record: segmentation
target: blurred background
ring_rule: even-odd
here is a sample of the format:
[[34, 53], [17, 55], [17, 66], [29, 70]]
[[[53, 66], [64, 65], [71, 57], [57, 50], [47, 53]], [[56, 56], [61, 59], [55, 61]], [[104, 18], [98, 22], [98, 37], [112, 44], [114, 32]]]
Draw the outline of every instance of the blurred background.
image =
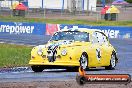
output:
[[[127, 21], [132, 20], [132, 0], [4, 0], [0, 0], [0, 15], [3, 16], [20, 16], [28, 18], [38, 18], [55, 19], [82, 19], [94, 21], [97, 20], [102, 20], [102, 16], [101, 11], [105, 6], [110, 6], [114, 5], [119, 11], [118, 16], [118, 20], [125, 21]], [[116, 3], [114, 2], [116, 1]]]

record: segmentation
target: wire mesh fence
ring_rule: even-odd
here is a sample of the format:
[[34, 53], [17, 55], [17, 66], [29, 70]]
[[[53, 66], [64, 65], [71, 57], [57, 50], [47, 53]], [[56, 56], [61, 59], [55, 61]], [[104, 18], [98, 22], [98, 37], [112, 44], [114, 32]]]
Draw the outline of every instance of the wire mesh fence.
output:
[[[45, 6], [41, 7], [33, 8], [27, 8], [29, 9], [25, 11], [25, 13], [24, 17], [29, 18], [38, 18], [55, 19], [78, 19], [91, 20], [89, 21], [93, 20], [98, 21], [98, 20], [102, 20], [101, 17], [101, 13], [100, 15], [101, 9], [103, 7], [92, 7], [91, 5], [90, 9], [86, 6], [85, 10], [83, 6], [83, 4], [82, 0], [81, 1], [79, 0], [71, 0], [70, 6], [65, 8], [63, 6], [60, 8], [59, 9], [55, 7], [53, 8], [49, 8]], [[15, 15], [14, 14], [13, 9], [11, 7], [12, 4], [11, 3], [7, 3], [3, 5], [1, 4], [1, 0], [0, 3], [0, 15], [2, 16], [20, 16], [18, 15], [17, 14], [21, 13], [20, 12], [16, 12], [16, 14], [16, 15]], [[118, 7], [120, 11], [120, 14], [118, 16], [118, 20], [132, 20], [132, 7], [128, 7], [126, 8], [122, 7]]]

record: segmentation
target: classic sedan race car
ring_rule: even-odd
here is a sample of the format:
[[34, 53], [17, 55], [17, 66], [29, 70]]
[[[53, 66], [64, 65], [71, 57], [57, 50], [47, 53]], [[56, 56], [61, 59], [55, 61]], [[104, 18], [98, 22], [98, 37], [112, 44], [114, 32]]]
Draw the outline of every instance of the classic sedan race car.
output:
[[105, 69], [114, 69], [118, 60], [116, 53], [116, 51], [112, 45], [110, 43], [107, 36], [102, 32], [93, 30], [83, 29], [79, 30], [61, 30], [55, 33], [54, 34], [48, 42], [48, 43], [44, 45], [40, 45], [33, 48], [31, 52], [31, 59], [29, 62], [33, 71], [36, 72], [41, 72], [45, 69], [62, 68], [70, 69], [73, 70], [79, 67], [80, 65], [84, 69], [95, 67], [105, 67]]

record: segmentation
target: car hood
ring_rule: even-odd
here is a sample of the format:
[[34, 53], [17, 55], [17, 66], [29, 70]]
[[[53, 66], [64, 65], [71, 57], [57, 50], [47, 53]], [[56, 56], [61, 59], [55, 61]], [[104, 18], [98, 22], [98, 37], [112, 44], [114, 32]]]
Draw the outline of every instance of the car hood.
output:
[[78, 41], [73, 41], [65, 40], [62, 40], [58, 41], [49, 41], [46, 45], [46, 47], [68, 47], [77, 46], [81, 46], [82, 44], [82, 42]]
[[43, 50], [47, 49], [45, 50], [51, 49], [64, 48], [72, 47], [79, 46], [87, 46], [87, 45], [91, 43], [89, 42], [82, 42], [78, 41], [66, 40], [60, 40], [58, 41], [49, 41], [47, 44], [43, 45], [35, 46], [39, 49], [43, 49]]

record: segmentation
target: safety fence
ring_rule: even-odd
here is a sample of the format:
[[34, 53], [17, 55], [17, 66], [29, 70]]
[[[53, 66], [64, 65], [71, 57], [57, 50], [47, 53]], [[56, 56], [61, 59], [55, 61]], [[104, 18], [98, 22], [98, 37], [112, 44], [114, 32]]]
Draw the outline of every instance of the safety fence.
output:
[[[100, 18], [103, 16], [101, 15], [102, 5], [101, 3], [96, 5], [96, 1], [98, 0], [1, 0], [0, 3], [0, 16], [7, 16], [5, 17], [15, 16], [22, 17], [20, 16], [27, 18], [37, 18], [54, 19], [80, 19], [92, 21], [91, 20], [97, 21], [100, 20], [105, 20]], [[117, 18], [118, 21], [131, 21], [132, 19], [132, 7], [125, 7], [119, 6], [118, 8], [120, 11]], [[22, 10], [22, 8], [18, 8], [17, 4], [18, 5], [20, 1], [27, 7], [27, 10], [23, 11], [13, 11], [16, 9]]]

